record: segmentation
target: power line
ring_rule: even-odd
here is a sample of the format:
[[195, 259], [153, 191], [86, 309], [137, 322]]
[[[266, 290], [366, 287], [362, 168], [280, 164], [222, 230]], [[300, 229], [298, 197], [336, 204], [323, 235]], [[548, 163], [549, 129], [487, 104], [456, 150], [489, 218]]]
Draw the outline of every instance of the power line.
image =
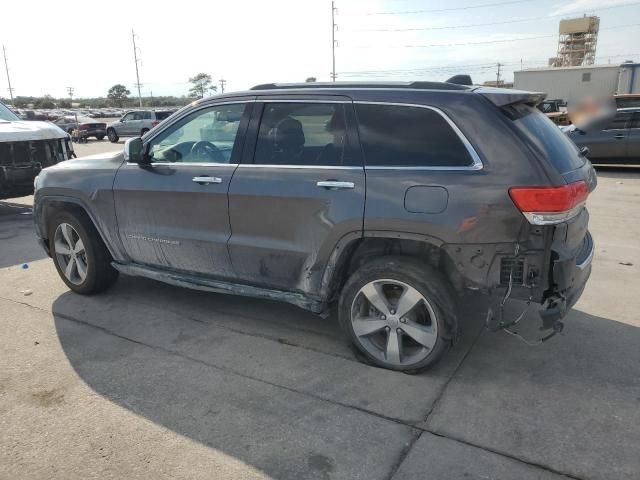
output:
[[[350, 30], [354, 32], [401, 32], [424, 31], [454, 29], [479, 27], [509, 24], [526, 22], [565, 17], [573, 13], [565, 13], [565, 14], [541, 16], [535, 17], [524, 18], [493, 22], [459, 25], [451, 25], [436, 27], [394, 28], [366, 29]], [[640, 2], [633, 2], [635, 3], [598, 8], [590, 10], [590, 12], [596, 12], [613, 9], [631, 6], [640, 5]]]
[[[551, 35], [533, 36], [522, 38], [513, 38], [505, 39], [474, 42], [450, 43], [445, 44], [401, 45], [371, 45], [347, 46], [347, 48], [413, 48], [451, 47], [458, 46], [478, 45], [502, 43], [507, 43], [517, 41], [521, 41], [534, 40], [546, 38], [557, 38], [557, 34]], [[619, 29], [631, 27], [640, 26], [640, 22], [634, 24], [630, 24], [607, 27], [599, 30], [615, 29]]]
[[14, 104], [13, 91], [14, 89], [12, 88], [10, 78], [8, 66], [5, 46], [3, 44], [3, 51], [6, 73], [8, 85], [8, 89], [10, 94], [11, 102], [12, 106], [16, 106]]
[[451, 11], [456, 11], [474, 9], [508, 5], [528, 2], [531, 0], [511, 0], [508, 1], [489, 3], [478, 5], [459, 7], [453, 7], [441, 9], [433, 9], [413, 10], [390, 12], [372, 12], [360, 14], [365, 16], [386, 15], [403, 15], [408, 14], [429, 13], [433, 13]]
[[[492, 63], [466, 64], [450, 65], [446, 65], [412, 69], [396, 69], [351, 71], [339, 72], [340, 75], [346, 77], [371, 76], [392, 76], [399, 75], [403, 76], [416, 75], [427, 73], [445, 73], [448, 71], [472, 71], [491, 70], [496, 67], [496, 62]], [[500, 62], [501, 67], [509, 66], [538, 65], [547, 61], [549, 59], [533, 59], [528, 61], [518, 60], [511, 60]], [[631, 53], [612, 55], [603, 55], [596, 57], [600, 59], [625, 58], [628, 59], [635, 56], [639, 56], [640, 52]]]

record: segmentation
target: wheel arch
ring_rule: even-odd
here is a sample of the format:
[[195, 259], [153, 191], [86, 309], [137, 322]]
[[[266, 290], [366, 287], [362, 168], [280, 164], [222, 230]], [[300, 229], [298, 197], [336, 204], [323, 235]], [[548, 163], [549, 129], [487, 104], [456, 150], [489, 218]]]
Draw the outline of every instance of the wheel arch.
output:
[[389, 256], [416, 258], [440, 272], [449, 283], [452, 290], [459, 293], [463, 290], [463, 280], [447, 250], [443, 248], [444, 242], [436, 237], [406, 232], [378, 231], [369, 231], [358, 237], [349, 236], [343, 239], [335, 246], [324, 271], [321, 286], [321, 294], [329, 303], [336, 298], [349, 276], [362, 265], [370, 259]]
[[113, 258], [117, 258], [114, 254], [113, 246], [108, 241], [97, 221], [95, 216], [84, 202], [78, 198], [61, 196], [48, 196], [38, 199], [37, 207], [34, 212], [36, 225], [38, 231], [47, 248], [49, 248], [49, 242], [48, 233], [49, 235], [48, 223], [58, 211], [70, 211], [85, 215], [92, 224], [100, 236], [101, 240], [106, 247]]

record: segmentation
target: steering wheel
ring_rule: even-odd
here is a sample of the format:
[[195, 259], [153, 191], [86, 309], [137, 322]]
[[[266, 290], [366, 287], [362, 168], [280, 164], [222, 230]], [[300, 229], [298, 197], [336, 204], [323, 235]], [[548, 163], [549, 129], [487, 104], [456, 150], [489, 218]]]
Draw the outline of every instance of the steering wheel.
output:
[[226, 159], [220, 150], [212, 143], [208, 141], [197, 141], [192, 147], [190, 151], [190, 156], [202, 160], [208, 160], [217, 163], [226, 163]]

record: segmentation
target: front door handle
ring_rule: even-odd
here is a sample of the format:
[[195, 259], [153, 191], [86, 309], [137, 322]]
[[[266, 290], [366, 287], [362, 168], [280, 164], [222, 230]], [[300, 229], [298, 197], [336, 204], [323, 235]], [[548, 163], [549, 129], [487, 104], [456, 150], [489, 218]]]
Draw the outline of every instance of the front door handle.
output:
[[342, 189], [352, 189], [356, 186], [353, 182], [337, 181], [330, 180], [326, 181], [318, 181], [316, 185], [324, 188], [333, 190]]
[[621, 139], [625, 138], [625, 135], [623, 134], [619, 134], [615, 135], [616, 140], [617, 139]]
[[204, 184], [218, 184], [222, 183], [222, 179], [218, 177], [206, 176], [195, 176], [197, 177], [193, 177], [192, 181], [197, 183]]

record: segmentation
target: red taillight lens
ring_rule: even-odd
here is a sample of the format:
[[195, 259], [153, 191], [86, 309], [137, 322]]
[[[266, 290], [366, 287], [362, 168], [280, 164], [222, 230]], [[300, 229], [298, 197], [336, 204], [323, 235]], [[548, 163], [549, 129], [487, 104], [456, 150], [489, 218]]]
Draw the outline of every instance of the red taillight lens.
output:
[[156, 120], [152, 121], [151, 124], [152, 128], [158, 125], [160, 122]]
[[589, 194], [589, 189], [586, 181], [580, 181], [558, 187], [512, 187], [509, 191], [510, 196], [515, 204], [531, 223], [538, 224], [553, 224], [567, 220], [578, 213], [579, 209], [586, 200]]

